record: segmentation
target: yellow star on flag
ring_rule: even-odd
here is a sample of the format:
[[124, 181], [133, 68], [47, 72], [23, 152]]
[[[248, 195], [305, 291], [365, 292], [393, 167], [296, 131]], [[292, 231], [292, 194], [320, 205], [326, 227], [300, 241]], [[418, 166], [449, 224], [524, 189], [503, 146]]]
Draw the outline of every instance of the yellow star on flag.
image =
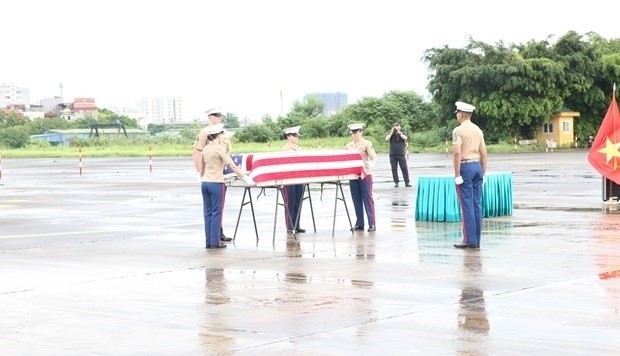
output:
[[616, 143], [613, 143], [607, 136], [606, 141], [606, 143], [605, 148], [599, 149], [598, 152], [603, 153], [606, 155], [606, 163], [609, 163], [610, 159], [614, 157], [619, 157], [620, 159], [620, 142]]

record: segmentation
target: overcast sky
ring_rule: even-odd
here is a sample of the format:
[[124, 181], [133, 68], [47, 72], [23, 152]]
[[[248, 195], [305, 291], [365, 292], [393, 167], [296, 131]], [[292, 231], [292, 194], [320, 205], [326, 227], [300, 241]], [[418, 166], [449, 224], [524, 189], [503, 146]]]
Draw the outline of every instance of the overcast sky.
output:
[[331, 91], [347, 92], [351, 103], [365, 96], [380, 96], [391, 90], [412, 90], [426, 96], [427, 70], [421, 58], [426, 49], [445, 46], [463, 47], [469, 38], [493, 44], [497, 42], [516, 43], [560, 37], [572, 29], [583, 35], [591, 30], [607, 38], [620, 38], [620, 2], [597, 0], [581, 1], [579, 6], [541, 0], [523, 0], [519, 2], [439, 0], [424, 1], [368, 0], [349, 1], [329, 0], [226, 0], [219, 1], [179, 0], [134, 1], [129, 0], [5, 0], [2, 4], [2, 20], [0, 24], [3, 39], [0, 81], [30, 88], [32, 104], [43, 98], [60, 94], [59, 83], [64, 83], [63, 95], [67, 101], [77, 97], [94, 97], [99, 107], [132, 105], [138, 98], [145, 96], [184, 96], [187, 118], [200, 117], [206, 108], [218, 105], [243, 117], [259, 118], [264, 114], [278, 115], [282, 106], [287, 113], [293, 101], [301, 99], [305, 93]]

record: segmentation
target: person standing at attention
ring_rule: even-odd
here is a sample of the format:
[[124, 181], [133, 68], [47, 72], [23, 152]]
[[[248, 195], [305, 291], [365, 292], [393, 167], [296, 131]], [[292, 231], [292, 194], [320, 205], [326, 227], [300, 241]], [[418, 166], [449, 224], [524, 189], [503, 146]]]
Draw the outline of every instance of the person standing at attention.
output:
[[405, 184], [406, 187], [411, 187], [410, 182], [406, 156], [407, 144], [408, 137], [406, 135], [401, 129], [400, 123], [394, 123], [392, 128], [385, 138], [385, 141], [389, 141], [389, 152], [390, 162], [394, 184], [394, 188], [399, 186], [398, 166], [400, 166]]
[[459, 244], [455, 244], [454, 248], [480, 248], [480, 243], [482, 227], [482, 186], [487, 167], [487, 151], [482, 130], [475, 124], [471, 122], [471, 117], [476, 107], [460, 101], [455, 103], [456, 107], [456, 118], [460, 125], [452, 131], [453, 151], [453, 163], [457, 195], [460, 203], [463, 226], [463, 241]]
[[375, 209], [373, 195], [373, 183], [372, 170], [377, 156], [374, 148], [372, 142], [363, 138], [363, 124], [350, 124], [348, 127], [352, 136], [353, 140], [346, 145], [346, 149], [357, 151], [361, 154], [364, 164], [364, 172], [363, 176], [355, 180], [350, 180], [350, 189], [356, 215], [356, 221], [355, 225], [351, 231], [364, 231], [364, 209], [365, 209], [369, 225], [368, 232], [376, 231]]
[[222, 215], [225, 190], [224, 170], [225, 166], [229, 166], [236, 173], [238, 177], [243, 178], [248, 183], [249, 178], [234, 164], [230, 155], [226, 152], [223, 144], [224, 138], [224, 129], [222, 124], [216, 124], [208, 127], [206, 131], [207, 137], [207, 143], [201, 153], [201, 165], [200, 169], [201, 177], [201, 188], [203, 200], [203, 210], [205, 229], [205, 234], [206, 248], [224, 248], [228, 245], [221, 243]]
[[[195, 168], [197, 172], [201, 172], [201, 163], [202, 165], [201, 152], [208, 143], [207, 136], [208, 136], [207, 132], [210, 127], [221, 123], [222, 111], [221, 107], [214, 107], [209, 109], [205, 113], [207, 114], [209, 122], [207, 126], [200, 131], [197, 136], [193, 148], [193, 159]], [[229, 137], [224, 135], [221, 145], [225, 148], [225, 152], [230, 155], [232, 149]], [[225, 242], [229, 242], [233, 239], [225, 236], [222, 228], [221, 235], [221, 240]], [[226, 188], [225, 186], [224, 197], [225, 197]], [[225, 203], [222, 200], [222, 205]]]
[[[288, 233], [304, 233], [307, 231], [299, 227], [299, 222], [304, 189], [304, 184], [297, 184], [295, 185], [287, 185], [283, 187], [283, 193], [285, 209], [285, 220]], [[287, 141], [281, 151], [300, 151], [301, 149], [298, 145], [299, 136], [301, 136], [299, 132], [300, 126], [296, 126], [282, 130], [287, 140]]]

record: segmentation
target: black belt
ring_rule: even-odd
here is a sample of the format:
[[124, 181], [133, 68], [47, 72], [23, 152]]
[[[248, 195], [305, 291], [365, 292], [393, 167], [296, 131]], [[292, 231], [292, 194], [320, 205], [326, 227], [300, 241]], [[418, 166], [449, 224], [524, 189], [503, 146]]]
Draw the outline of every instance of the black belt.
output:
[[460, 161], [462, 162], [460, 163], [466, 163], [479, 162], [479, 159], [465, 159]]

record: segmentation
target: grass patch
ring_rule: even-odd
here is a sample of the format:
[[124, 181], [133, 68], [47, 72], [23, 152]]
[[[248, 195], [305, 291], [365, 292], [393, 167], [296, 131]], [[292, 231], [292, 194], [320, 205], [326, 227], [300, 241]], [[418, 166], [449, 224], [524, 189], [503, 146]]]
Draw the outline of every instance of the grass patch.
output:
[[[192, 144], [174, 144], [168, 143], [120, 145], [112, 144], [104, 146], [81, 147], [81, 153], [83, 157], [147, 157], [151, 155], [158, 157], [188, 157], [192, 155]], [[0, 149], [0, 157], [7, 158], [62, 158], [77, 157], [80, 153], [78, 147], [58, 147], [50, 146], [46, 147], [30, 146], [22, 149]], [[314, 139], [300, 139], [300, 146], [305, 150], [336, 149], [344, 149], [345, 145], [350, 141], [350, 137], [335, 137], [337, 138]], [[237, 143], [233, 142], [233, 153], [256, 153], [280, 151], [284, 145], [286, 141], [280, 140], [267, 143]], [[451, 144], [442, 143], [431, 147], [415, 146], [409, 146], [409, 153], [440, 153], [451, 152], [452, 148]], [[506, 143], [488, 145], [488, 153], [515, 153], [514, 145]], [[517, 145], [517, 152], [544, 152], [545, 148], [541, 145]], [[388, 143], [371, 138], [378, 153], [388, 153], [389, 149]]]

